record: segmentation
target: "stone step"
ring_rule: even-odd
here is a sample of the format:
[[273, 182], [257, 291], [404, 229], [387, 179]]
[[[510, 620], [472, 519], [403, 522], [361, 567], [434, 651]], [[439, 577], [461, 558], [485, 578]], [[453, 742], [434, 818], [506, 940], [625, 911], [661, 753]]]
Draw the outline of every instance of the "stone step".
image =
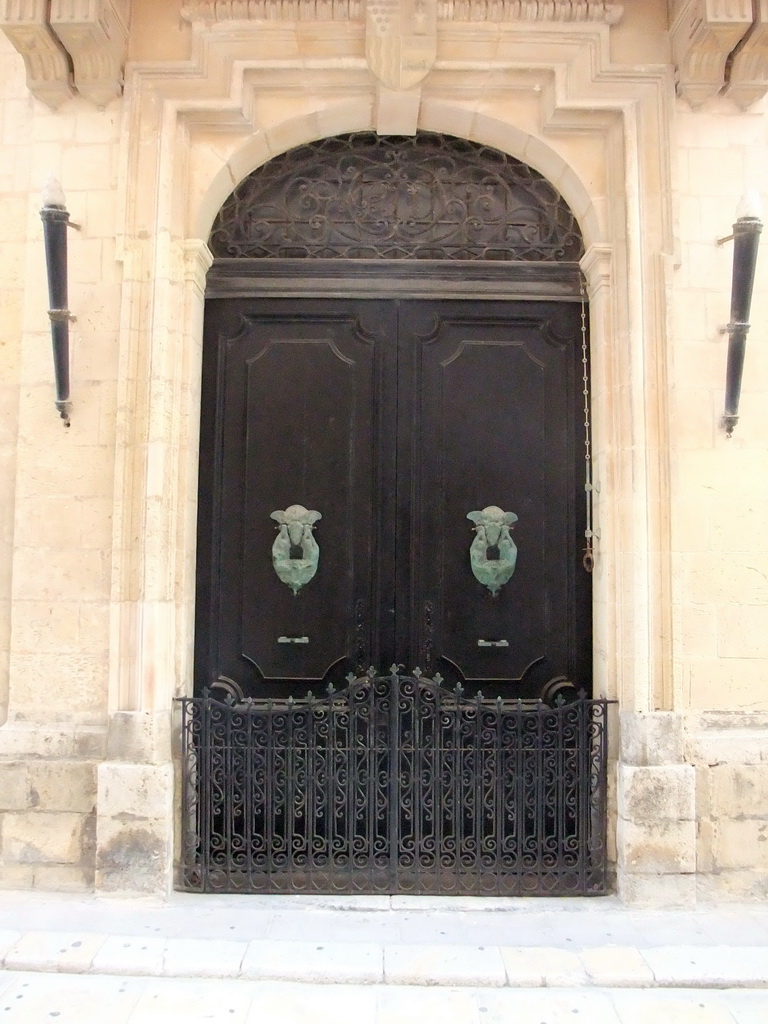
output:
[[6, 971], [117, 975], [151, 977], [238, 979], [340, 985], [386, 985], [503, 988], [699, 988], [765, 988], [768, 1007], [768, 945], [678, 945], [641, 947], [611, 944], [566, 950], [560, 947], [475, 944], [394, 943], [257, 939], [249, 941], [145, 935], [125, 935], [83, 931], [0, 931], [0, 962]]

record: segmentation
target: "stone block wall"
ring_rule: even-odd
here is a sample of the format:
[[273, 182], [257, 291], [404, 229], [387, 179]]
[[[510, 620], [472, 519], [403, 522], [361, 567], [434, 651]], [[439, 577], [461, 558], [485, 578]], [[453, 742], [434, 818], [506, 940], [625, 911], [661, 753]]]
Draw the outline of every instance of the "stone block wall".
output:
[[0, 869], [0, 887], [53, 889], [62, 891], [91, 889], [94, 881], [95, 816], [96, 806], [96, 763], [77, 760], [22, 760], [0, 759], [0, 852], [3, 860]]
[[671, 500], [674, 589], [672, 597], [675, 707], [703, 711], [768, 710], [768, 419], [768, 347], [765, 343], [768, 318], [768, 235], [763, 231], [748, 333], [739, 421], [730, 440], [721, 428], [728, 339], [720, 330], [729, 321], [733, 242], [716, 243], [731, 232], [739, 196], [749, 187], [758, 190], [768, 215], [768, 122], [764, 100], [743, 112], [726, 100], [714, 99], [695, 112], [679, 101], [674, 126], [679, 248], [673, 283], [671, 332]]
[[686, 742], [686, 753], [696, 773], [698, 891], [702, 897], [721, 899], [768, 899], [768, 715], [751, 714], [744, 716], [732, 712], [724, 714], [705, 713], [691, 718]]
[[[0, 886], [72, 890], [93, 888], [95, 873], [97, 763], [105, 755], [109, 666], [113, 479], [121, 267], [116, 259], [117, 157], [121, 104], [100, 112], [82, 100], [72, 101], [63, 115], [54, 114], [27, 92], [22, 59], [0, 34], [0, 498]], [[41, 189], [50, 173], [63, 183], [72, 221], [81, 229], [68, 231], [70, 308], [77, 319], [69, 328], [73, 411], [71, 428], [65, 429], [55, 409], [45, 258], [39, 213]]]

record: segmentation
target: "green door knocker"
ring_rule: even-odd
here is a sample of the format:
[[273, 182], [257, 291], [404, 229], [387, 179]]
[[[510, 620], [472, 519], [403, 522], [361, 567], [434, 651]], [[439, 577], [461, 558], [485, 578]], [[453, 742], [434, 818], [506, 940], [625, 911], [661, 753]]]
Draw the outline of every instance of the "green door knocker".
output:
[[290, 587], [294, 595], [313, 578], [317, 570], [319, 558], [319, 547], [313, 535], [314, 524], [323, 517], [318, 511], [310, 510], [301, 505], [295, 504], [284, 510], [278, 510], [271, 513], [271, 517], [279, 524], [279, 531], [272, 547], [272, 558], [274, 567], [279, 579]]
[[478, 581], [488, 588], [494, 598], [502, 586], [508, 582], [515, 570], [517, 554], [517, 548], [510, 535], [510, 530], [519, 517], [511, 512], [505, 512], [497, 506], [488, 506], [482, 510], [470, 512], [466, 517], [475, 523], [476, 535], [470, 547], [470, 560], [473, 573]]

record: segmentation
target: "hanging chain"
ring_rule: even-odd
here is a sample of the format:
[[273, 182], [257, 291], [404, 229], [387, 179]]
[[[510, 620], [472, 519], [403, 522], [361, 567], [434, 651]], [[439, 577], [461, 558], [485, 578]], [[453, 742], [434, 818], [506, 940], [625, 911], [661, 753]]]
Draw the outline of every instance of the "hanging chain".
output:
[[591, 447], [590, 397], [589, 384], [586, 309], [586, 297], [583, 280], [580, 282], [581, 300], [581, 329], [584, 407], [585, 489], [586, 512], [585, 541], [583, 560], [583, 567], [590, 574], [594, 567], [594, 560], [592, 520], [593, 494]]

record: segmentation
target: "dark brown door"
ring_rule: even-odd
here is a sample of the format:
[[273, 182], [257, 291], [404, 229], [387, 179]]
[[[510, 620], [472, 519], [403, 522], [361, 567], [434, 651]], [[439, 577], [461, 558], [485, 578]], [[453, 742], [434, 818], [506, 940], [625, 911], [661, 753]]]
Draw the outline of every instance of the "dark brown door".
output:
[[[281, 696], [342, 685], [347, 674], [398, 664], [504, 696], [538, 697], [546, 683], [559, 675], [590, 689], [590, 586], [581, 564], [583, 529], [582, 347], [578, 304], [570, 302], [326, 299], [217, 299], [207, 302], [202, 416], [196, 665], [198, 691], [222, 678], [248, 697]], [[275, 538], [288, 536], [278, 518], [295, 504], [321, 515], [307, 530], [318, 547], [316, 566], [299, 588], [280, 578], [272, 555]], [[312, 563], [309, 549], [294, 533], [283, 550], [283, 563]], [[497, 517], [507, 513], [500, 530], [484, 526], [483, 514]]]

